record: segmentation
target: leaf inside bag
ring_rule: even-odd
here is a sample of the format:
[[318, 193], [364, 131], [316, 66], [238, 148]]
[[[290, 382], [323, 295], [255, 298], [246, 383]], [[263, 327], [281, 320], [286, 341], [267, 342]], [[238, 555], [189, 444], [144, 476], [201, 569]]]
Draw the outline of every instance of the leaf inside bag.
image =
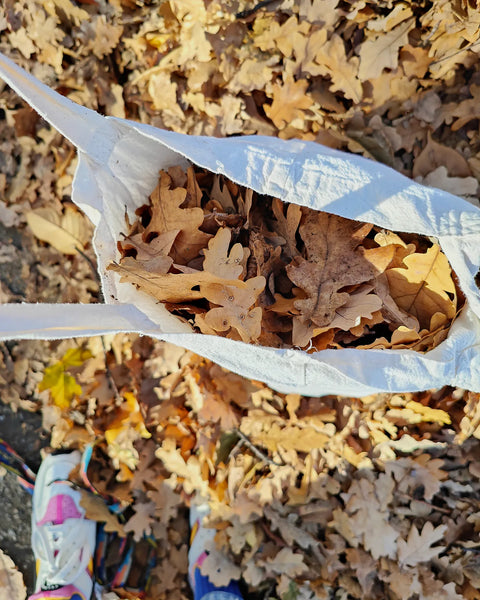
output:
[[387, 231], [373, 225], [283, 202], [279, 199], [263, 196], [198, 167], [190, 167], [185, 173], [179, 166], [160, 173], [159, 182], [150, 197], [150, 202], [137, 210], [137, 219], [133, 224], [127, 220], [123, 240], [117, 241], [121, 259], [108, 267], [121, 275], [120, 282], [129, 282], [166, 305], [167, 309], [198, 332], [250, 343], [281, 348], [299, 348], [310, 352], [330, 348], [410, 348], [424, 353], [443, 341], [464, 302], [447, 259], [439, 245], [424, 236]]

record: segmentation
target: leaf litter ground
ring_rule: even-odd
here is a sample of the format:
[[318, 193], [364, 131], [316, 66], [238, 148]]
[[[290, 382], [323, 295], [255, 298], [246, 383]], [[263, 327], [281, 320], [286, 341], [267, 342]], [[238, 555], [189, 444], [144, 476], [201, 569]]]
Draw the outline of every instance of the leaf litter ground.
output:
[[[2, 345], [0, 383], [3, 401], [15, 407], [41, 411], [53, 446], [80, 446], [97, 439], [90, 476], [98, 488], [133, 506], [128, 522], [119, 524], [137, 538], [150, 529], [158, 540], [159, 561], [149, 597], [189, 597], [185, 580], [188, 531], [184, 507], [194, 490], [202, 492], [210, 502], [217, 544], [206, 567], [220, 581], [241, 574], [250, 593], [262, 598], [478, 598], [478, 516], [480, 415], [477, 394], [448, 388], [411, 395], [380, 395], [362, 399], [286, 396], [222, 371], [219, 367], [175, 348], [131, 335], [111, 339], [62, 342], [17, 342]], [[311, 140], [374, 158], [421, 182], [451, 191], [477, 203], [480, 166], [478, 126], [479, 50], [478, 6], [475, 1], [350, 2], [309, 0], [262, 3], [263, 9], [248, 1], [171, 0], [167, 2], [38, 0], [6, 1], [0, 10], [0, 49], [45, 82], [80, 103], [110, 115], [132, 118], [177, 131], [220, 136], [255, 133]], [[87, 220], [68, 202], [76, 159], [72, 148], [5, 87], [1, 93], [0, 232], [0, 302], [100, 302]], [[295, 245], [286, 230], [281, 252], [295, 253]], [[11, 577], [5, 560], [2, 575]]]

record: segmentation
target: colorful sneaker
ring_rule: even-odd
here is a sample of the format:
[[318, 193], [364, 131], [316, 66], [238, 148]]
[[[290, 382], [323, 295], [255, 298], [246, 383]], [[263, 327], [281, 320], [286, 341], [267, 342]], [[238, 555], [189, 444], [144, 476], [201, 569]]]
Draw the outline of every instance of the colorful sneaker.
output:
[[190, 541], [190, 545], [188, 556], [189, 570], [188, 568], [189, 580], [193, 593], [194, 600], [244, 600], [237, 581], [231, 580], [227, 586], [216, 586], [210, 582], [209, 578], [201, 573], [201, 566], [208, 555], [206, 550], [206, 546], [215, 536], [216, 530], [212, 528], [207, 528], [203, 526], [203, 522], [210, 512], [208, 504], [197, 505], [193, 504], [190, 507], [190, 526], [191, 530]]
[[28, 600], [90, 600], [94, 586], [93, 571], [93, 556], [95, 548], [96, 523], [85, 518], [85, 511], [80, 505], [80, 493], [66, 482], [72, 469], [80, 463], [81, 455], [78, 451], [69, 453], [49, 455], [42, 463], [36, 479], [33, 496], [32, 525], [32, 546], [36, 560], [37, 579], [35, 592]]

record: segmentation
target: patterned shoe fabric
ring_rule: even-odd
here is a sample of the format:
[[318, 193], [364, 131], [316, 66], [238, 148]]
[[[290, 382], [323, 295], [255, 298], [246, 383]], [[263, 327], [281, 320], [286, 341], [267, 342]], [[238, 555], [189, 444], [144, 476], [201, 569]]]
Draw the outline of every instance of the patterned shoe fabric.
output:
[[85, 518], [85, 511], [80, 505], [80, 493], [66, 482], [72, 469], [80, 463], [81, 454], [77, 451], [67, 454], [50, 455], [43, 461], [36, 479], [33, 497], [32, 524], [32, 547], [36, 558], [37, 578], [35, 593], [29, 600], [90, 600], [93, 589], [93, 556], [95, 548], [96, 523]]
[[204, 547], [215, 537], [216, 530], [212, 528], [207, 528], [203, 526], [203, 522], [210, 512], [207, 504], [196, 505], [192, 504], [190, 508], [190, 526], [191, 530], [190, 545], [188, 556], [189, 566], [189, 581], [193, 592], [194, 600], [243, 600], [241, 592], [237, 581], [231, 580], [227, 586], [216, 586], [212, 584], [208, 577], [201, 573], [201, 567], [207, 556], [207, 552]]

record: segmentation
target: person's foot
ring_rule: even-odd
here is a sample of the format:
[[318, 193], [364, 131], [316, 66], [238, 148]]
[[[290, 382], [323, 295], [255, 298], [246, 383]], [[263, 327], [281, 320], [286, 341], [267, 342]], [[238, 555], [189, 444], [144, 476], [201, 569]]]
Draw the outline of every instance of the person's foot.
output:
[[28, 600], [90, 600], [94, 586], [93, 571], [93, 559], [96, 537], [96, 523], [85, 518], [85, 511], [80, 505], [80, 493], [66, 482], [72, 469], [80, 463], [81, 457], [80, 452], [75, 451], [67, 454], [49, 455], [42, 463], [36, 479], [33, 497], [32, 524], [32, 546], [36, 560], [37, 578], [35, 592]]
[[190, 526], [191, 530], [190, 545], [188, 556], [189, 566], [189, 581], [193, 592], [194, 600], [244, 600], [237, 581], [231, 580], [227, 586], [217, 586], [212, 583], [209, 578], [201, 573], [201, 567], [208, 554], [206, 550], [206, 546], [215, 536], [216, 530], [212, 528], [205, 528], [203, 524], [210, 511], [208, 504], [203, 504], [197, 505], [194, 502], [190, 507]]

